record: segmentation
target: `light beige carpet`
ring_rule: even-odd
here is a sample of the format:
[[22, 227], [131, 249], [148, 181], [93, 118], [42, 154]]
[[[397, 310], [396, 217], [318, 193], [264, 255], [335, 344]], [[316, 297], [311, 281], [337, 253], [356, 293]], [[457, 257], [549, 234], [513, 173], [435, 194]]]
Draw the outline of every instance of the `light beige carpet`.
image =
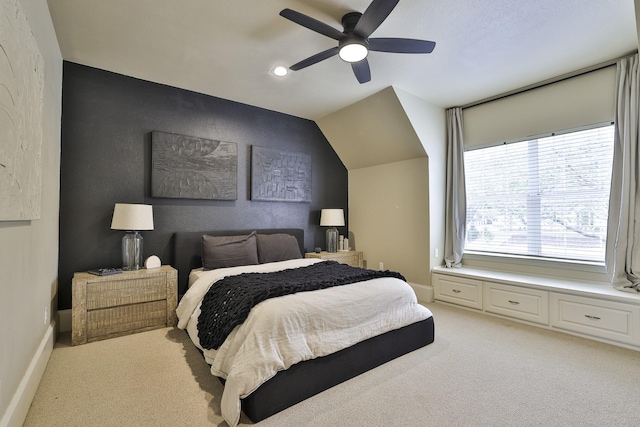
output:
[[[441, 304], [431, 304], [436, 326], [436, 339], [434, 343], [348, 381], [269, 418], [255, 425], [284, 427], [311, 426], [640, 426], [640, 352], [625, 349], [492, 317]], [[220, 414], [221, 384], [209, 374], [207, 366], [184, 332], [172, 327], [74, 347], [69, 346], [69, 334], [62, 335], [54, 350], [24, 426], [227, 426]], [[253, 424], [243, 415], [241, 425]]]

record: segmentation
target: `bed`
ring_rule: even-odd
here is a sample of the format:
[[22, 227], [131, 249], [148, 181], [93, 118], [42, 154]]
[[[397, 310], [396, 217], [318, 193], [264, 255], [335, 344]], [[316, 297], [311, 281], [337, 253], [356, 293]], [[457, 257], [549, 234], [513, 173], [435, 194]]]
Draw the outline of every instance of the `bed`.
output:
[[[203, 236], [217, 236], [221, 239], [245, 238], [255, 230], [219, 230], [199, 232], [179, 232], [174, 235], [174, 265], [177, 269], [180, 293], [185, 294], [178, 307], [179, 327], [185, 329], [210, 365], [212, 373], [220, 378], [225, 384], [221, 405], [223, 418], [232, 426], [238, 423], [240, 409], [254, 422], [258, 422], [303, 400], [393, 359], [431, 343], [434, 339], [434, 322], [430, 312], [415, 301], [415, 296], [406, 283], [393, 277], [376, 278], [369, 281], [273, 298], [258, 304], [251, 312], [245, 322], [236, 327], [220, 347], [214, 350], [203, 348], [195, 324], [203, 299], [202, 294], [216, 281], [246, 272], [272, 272], [302, 268], [316, 268], [315, 263], [326, 263], [316, 259], [289, 259], [272, 261], [268, 256], [255, 265], [214, 268], [202, 271], [203, 262], [211, 266], [210, 253], [205, 253], [203, 261]], [[271, 353], [286, 354], [282, 349], [270, 350], [264, 360], [245, 362], [255, 364], [255, 373], [246, 366], [235, 367], [234, 362], [250, 358], [239, 353], [245, 342], [254, 340], [253, 336], [247, 337], [250, 325], [256, 324], [266, 328], [264, 320], [256, 321], [254, 317], [261, 311], [282, 313], [295, 309], [301, 311], [294, 316], [307, 315], [320, 321], [313, 311], [317, 305], [323, 313], [333, 309], [332, 319], [349, 312], [349, 317], [359, 318], [356, 310], [363, 306], [363, 326], [357, 328], [359, 336], [345, 338], [342, 332], [305, 332], [304, 345], [300, 348], [297, 332], [284, 331], [285, 341], [274, 336], [273, 341], [306, 354], [283, 356], [284, 360], [270, 361]], [[376, 319], [366, 314], [367, 306], [375, 303], [376, 298], [365, 293], [397, 292], [398, 299], [413, 300], [397, 319]], [[270, 236], [271, 240], [285, 236], [296, 240], [298, 256], [304, 255], [304, 229], [267, 229], [257, 231], [256, 236]], [[327, 348], [314, 347], [318, 337], [326, 341]], [[252, 346], [249, 354], [256, 348], [269, 347], [270, 342]], [[331, 301], [331, 308], [321, 308], [322, 300]], [[258, 331], [257, 336], [265, 336], [264, 331]]]

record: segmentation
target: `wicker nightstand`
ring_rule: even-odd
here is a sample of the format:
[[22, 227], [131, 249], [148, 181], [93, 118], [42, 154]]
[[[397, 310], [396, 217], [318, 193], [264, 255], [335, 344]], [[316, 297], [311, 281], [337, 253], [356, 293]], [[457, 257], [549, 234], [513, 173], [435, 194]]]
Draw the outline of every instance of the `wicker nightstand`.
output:
[[169, 265], [151, 269], [143, 269], [136, 271], [126, 271], [120, 274], [105, 276], [99, 276], [83, 272], [75, 273], [72, 282], [72, 344], [76, 345], [118, 336], [169, 326], [176, 324], [177, 289], [177, 271]]
[[311, 252], [305, 254], [305, 258], [318, 258], [328, 260], [334, 260], [341, 263], [351, 265], [351, 266], [363, 268], [363, 253], [360, 251], [350, 251], [328, 252], [323, 251], [319, 253]]

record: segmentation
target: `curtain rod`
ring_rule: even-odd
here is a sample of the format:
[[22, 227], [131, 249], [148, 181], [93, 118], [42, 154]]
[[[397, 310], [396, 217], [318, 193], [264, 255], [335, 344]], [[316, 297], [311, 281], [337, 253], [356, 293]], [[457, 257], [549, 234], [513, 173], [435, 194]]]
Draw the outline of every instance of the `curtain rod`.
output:
[[638, 52], [636, 51], [626, 55], [613, 59], [585, 68], [559, 76], [552, 78], [527, 86], [477, 101], [461, 106], [460, 109], [465, 109], [477, 106], [500, 99], [532, 90], [536, 89], [585, 74], [596, 71], [615, 65], [618, 61], [635, 55]]

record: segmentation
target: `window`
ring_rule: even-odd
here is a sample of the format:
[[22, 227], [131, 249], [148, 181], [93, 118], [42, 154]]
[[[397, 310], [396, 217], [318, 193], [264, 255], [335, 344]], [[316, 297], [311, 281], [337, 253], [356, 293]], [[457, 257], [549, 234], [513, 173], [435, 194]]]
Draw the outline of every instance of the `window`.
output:
[[467, 233], [465, 250], [497, 254], [509, 254], [561, 259], [604, 262], [609, 195], [612, 167], [614, 127], [610, 125], [580, 131], [468, 151], [464, 155], [467, 198]]

